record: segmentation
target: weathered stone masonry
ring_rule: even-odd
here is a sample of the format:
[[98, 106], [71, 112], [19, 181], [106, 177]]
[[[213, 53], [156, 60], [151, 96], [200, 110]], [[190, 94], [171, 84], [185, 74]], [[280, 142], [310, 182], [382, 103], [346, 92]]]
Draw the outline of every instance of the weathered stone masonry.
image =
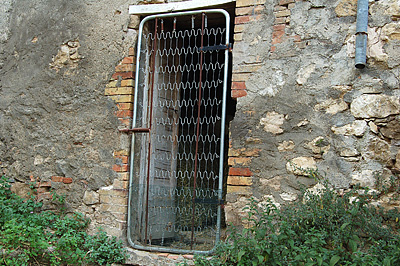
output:
[[[273, 200], [278, 206], [298, 199], [300, 183], [312, 189], [320, 187], [315, 180], [308, 177], [298, 167], [312, 169], [325, 173], [337, 189], [345, 190], [357, 183], [372, 188], [377, 194], [381, 193], [379, 182], [390, 185], [390, 179], [397, 180], [400, 169], [400, 20], [400, 3], [396, 0], [369, 1], [368, 58], [366, 69], [359, 70], [354, 67], [354, 50], [357, 0], [237, 0], [235, 12], [232, 81], [232, 97], [237, 100], [236, 113], [229, 126], [229, 137], [227, 191], [225, 209], [226, 221], [240, 224], [248, 198], [252, 196], [262, 201]], [[71, 1], [61, 10], [55, 10], [51, 5], [45, 8], [40, 0], [35, 0], [26, 7], [26, 1], [7, 1], [5, 21], [0, 20], [2, 50], [1, 54], [0, 121], [0, 160], [3, 173], [14, 179], [13, 190], [22, 195], [29, 190], [28, 182], [36, 181], [39, 199], [45, 202], [50, 196], [50, 189], [67, 194], [66, 202], [71, 210], [81, 211], [92, 219], [91, 230], [101, 225], [109, 234], [125, 239], [129, 169], [130, 135], [118, 131], [131, 126], [134, 90], [136, 29], [141, 18], [127, 14], [128, 6], [139, 2], [115, 1]], [[393, 191], [375, 203], [388, 208], [399, 208], [398, 193]], [[137, 252], [143, 255], [142, 264], [151, 265], [158, 256]], [[48, 16], [52, 27], [36, 17]]]

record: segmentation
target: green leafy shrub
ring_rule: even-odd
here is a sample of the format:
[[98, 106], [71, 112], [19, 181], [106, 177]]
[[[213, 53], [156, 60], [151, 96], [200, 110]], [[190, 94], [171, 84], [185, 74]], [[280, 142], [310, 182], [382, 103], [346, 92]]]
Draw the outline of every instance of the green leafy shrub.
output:
[[358, 195], [359, 189], [355, 189], [343, 195], [338, 195], [327, 181], [323, 181], [325, 187], [316, 195], [303, 190], [302, 199], [290, 205], [277, 209], [272, 202], [260, 203], [254, 199], [250, 200], [247, 217], [244, 222], [250, 226], [241, 230], [237, 227], [231, 226], [227, 240], [218, 246], [214, 255], [210, 258], [197, 256], [195, 261], [196, 265], [290, 265], [317, 266], [352, 265], [356, 266], [381, 265], [387, 266], [400, 265], [399, 211], [394, 210], [387, 212], [368, 203], [373, 197], [366, 191]]
[[[103, 230], [92, 236], [87, 234], [86, 231], [89, 221], [82, 213], [65, 214], [62, 208], [60, 212], [48, 211], [40, 211], [42, 204], [35, 201], [33, 196], [27, 200], [23, 199], [10, 191], [10, 185], [5, 177], [0, 177], [0, 265], [79, 265], [110, 265], [113, 263], [122, 263], [125, 259], [125, 252], [121, 242], [114, 237], [109, 238]], [[53, 193], [53, 198], [59, 205], [64, 203], [64, 197]]]

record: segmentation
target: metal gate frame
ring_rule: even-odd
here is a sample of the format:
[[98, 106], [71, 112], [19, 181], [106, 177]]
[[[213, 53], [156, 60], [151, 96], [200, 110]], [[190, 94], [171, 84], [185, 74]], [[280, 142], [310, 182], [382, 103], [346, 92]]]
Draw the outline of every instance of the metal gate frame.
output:
[[222, 206], [219, 203], [217, 211], [217, 227], [214, 247], [210, 250], [206, 251], [202, 251], [189, 249], [179, 249], [162, 247], [146, 246], [134, 243], [131, 237], [131, 228], [132, 221], [131, 217], [132, 211], [131, 204], [132, 196], [134, 192], [132, 188], [133, 187], [134, 161], [134, 155], [135, 133], [150, 134], [150, 128], [136, 128], [136, 124], [138, 105], [139, 75], [140, 55], [143, 27], [146, 22], [153, 19], [175, 17], [183, 15], [191, 15], [213, 13], [221, 13], [225, 18], [226, 28], [225, 39], [226, 47], [224, 53], [225, 62], [223, 72], [224, 74], [223, 83], [221, 115], [221, 139], [219, 155], [219, 169], [218, 192], [218, 201], [223, 202], [223, 179], [224, 157], [225, 127], [226, 97], [227, 87], [229, 51], [230, 23], [230, 16], [228, 12], [222, 9], [208, 9], [206, 10], [201, 10], [162, 14], [153, 15], [145, 17], [140, 23], [139, 28], [137, 47], [136, 69], [135, 78], [134, 110], [131, 130], [132, 134], [130, 160], [130, 174], [128, 203], [127, 232], [127, 237], [128, 243], [134, 248], [149, 251], [168, 252], [185, 254], [189, 253], [204, 254], [211, 254], [215, 249], [220, 239], [221, 229], [221, 210]]

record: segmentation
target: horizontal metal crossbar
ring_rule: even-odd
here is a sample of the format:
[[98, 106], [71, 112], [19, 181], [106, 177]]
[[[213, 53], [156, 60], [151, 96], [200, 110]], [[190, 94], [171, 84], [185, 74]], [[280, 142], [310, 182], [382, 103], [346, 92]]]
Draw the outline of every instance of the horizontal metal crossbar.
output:
[[233, 46], [230, 44], [226, 45], [219, 45], [209, 46], [205, 46], [201, 48], [198, 49], [201, 51], [207, 51], [222, 50], [229, 49]]

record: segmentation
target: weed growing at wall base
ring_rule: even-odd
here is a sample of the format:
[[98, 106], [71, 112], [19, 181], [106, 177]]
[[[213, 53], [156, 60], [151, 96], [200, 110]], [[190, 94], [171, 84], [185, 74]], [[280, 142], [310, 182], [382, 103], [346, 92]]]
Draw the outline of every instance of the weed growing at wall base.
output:
[[209, 258], [198, 256], [195, 261], [195, 265], [244, 265], [321, 266], [369, 266], [376, 265], [391, 266], [400, 265], [400, 247], [399, 222], [400, 216], [397, 210], [387, 212], [368, 203], [373, 198], [366, 192], [360, 195], [354, 190], [339, 196], [327, 181], [323, 181], [324, 187], [317, 195], [303, 190], [303, 200], [285, 207], [278, 210], [272, 202], [260, 202], [251, 198], [248, 209], [248, 215], [245, 221], [248, 227], [241, 230], [232, 226], [227, 240], [219, 245], [213, 257]]
[[[25, 200], [10, 191], [10, 185], [5, 177], [0, 177], [0, 265], [18, 266], [39, 265], [110, 265], [113, 263], [122, 263], [125, 259], [125, 252], [120, 241], [115, 238], [108, 237], [104, 231], [100, 231], [94, 236], [88, 235], [85, 231], [90, 221], [80, 213], [66, 214], [64, 212], [46, 211], [40, 211], [42, 204], [35, 201], [33, 195], [30, 199]], [[53, 198], [58, 204], [63, 203], [63, 197], [53, 193]]]

